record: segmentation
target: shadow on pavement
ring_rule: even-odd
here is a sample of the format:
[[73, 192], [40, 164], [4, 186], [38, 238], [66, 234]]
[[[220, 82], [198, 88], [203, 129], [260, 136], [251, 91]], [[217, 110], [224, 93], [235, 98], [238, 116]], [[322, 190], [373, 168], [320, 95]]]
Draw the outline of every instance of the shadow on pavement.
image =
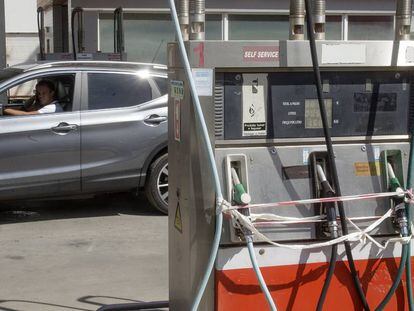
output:
[[[31, 310], [31, 305], [42, 305], [50, 307], [55, 307], [61, 309], [74, 310], [85, 311], [96, 310], [94, 309], [87, 309], [57, 304], [42, 302], [33, 301], [25, 300], [0, 300], [0, 310], [5, 311], [16, 311]], [[27, 303], [27, 308], [23, 309], [19, 308], [20, 309], [16, 309], [11, 307], [5, 307], [1, 305], [7, 303], [22, 303], [26, 305]]]
[[143, 195], [138, 197], [130, 193], [116, 193], [110, 194], [100, 195], [94, 198], [86, 199], [72, 199], [39, 201], [41, 200], [25, 201], [5, 202], [0, 203], [0, 224], [8, 223], [25, 222], [41, 221], [45, 220], [60, 219], [112, 216], [122, 214], [147, 216], [165, 216], [153, 208]]
[[[144, 301], [129, 299], [116, 297], [106, 296], [85, 296], [78, 299], [79, 302], [91, 304], [95, 306], [96, 306], [96, 310], [101, 307], [103, 307], [109, 305], [109, 303], [96, 302], [99, 300], [105, 299], [107, 302], [109, 298], [111, 302], [110, 304], [118, 304], [139, 303], [145, 303]], [[152, 309], [147, 308], [144, 310], [160, 311], [165, 310], [169, 310], [167, 309], [156, 309], [152, 308]]]

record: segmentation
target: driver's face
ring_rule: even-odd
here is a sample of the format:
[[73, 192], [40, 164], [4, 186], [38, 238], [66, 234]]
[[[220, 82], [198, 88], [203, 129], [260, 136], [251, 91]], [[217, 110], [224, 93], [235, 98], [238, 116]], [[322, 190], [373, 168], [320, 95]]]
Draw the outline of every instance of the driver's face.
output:
[[41, 85], [36, 87], [36, 92], [37, 98], [43, 107], [44, 106], [50, 104], [53, 100], [54, 96], [54, 92], [50, 90], [47, 86], [43, 85]]

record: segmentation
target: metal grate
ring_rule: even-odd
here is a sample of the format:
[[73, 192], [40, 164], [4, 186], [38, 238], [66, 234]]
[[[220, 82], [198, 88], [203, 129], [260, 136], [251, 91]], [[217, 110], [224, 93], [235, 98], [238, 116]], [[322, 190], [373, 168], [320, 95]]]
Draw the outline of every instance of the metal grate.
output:
[[214, 115], [215, 127], [215, 137], [218, 139], [222, 139], [224, 136], [224, 86], [222, 82], [223, 81], [216, 81], [215, 87], [214, 90], [214, 111], [215, 117]]

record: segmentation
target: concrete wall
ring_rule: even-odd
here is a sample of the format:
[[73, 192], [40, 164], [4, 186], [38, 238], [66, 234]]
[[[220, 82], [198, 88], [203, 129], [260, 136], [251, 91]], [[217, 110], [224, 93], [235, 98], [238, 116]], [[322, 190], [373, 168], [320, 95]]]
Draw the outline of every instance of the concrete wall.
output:
[[5, 0], [5, 9], [6, 33], [30, 33], [37, 32], [37, 23], [36, 19], [37, 1], [35, 0]]
[[21, 63], [28, 62], [33, 62], [37, 60], [37, 55], [39, 52], [39, 43], [38, 39], [37, 34], [6, 34], [6, 46], [7, 64], [10, 66]]
[[11, 65], [24, 62], [32, 62], [36, 60], [39, 47], [39, 44], [37, 34], [37, 0], [4, 0], [5, 10], [6, 48], [6, 56], [7, 64]]

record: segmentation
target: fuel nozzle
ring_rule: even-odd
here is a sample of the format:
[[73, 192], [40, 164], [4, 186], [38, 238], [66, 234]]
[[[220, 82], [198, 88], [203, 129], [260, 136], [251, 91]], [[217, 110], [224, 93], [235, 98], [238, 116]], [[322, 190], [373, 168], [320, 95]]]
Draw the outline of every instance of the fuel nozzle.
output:
[[389, 183], [390, 191], [396, 192], [394, 191], [402, 190], [400, 183], [394, 172], [394, 170], [390, 162], [387, 162], [387, 167], [389, 179]]
[[[400, 231], [400, 234], [404, 237], [409, 236], [408, 224], [408, 220], [406, 214], [406, 210], [403, 195], [397, 197], [393, 199], [395, 205], [394, 210], [395, 217], [394, 222], [397, 226]], [[395, 192], [399, 192], [403, 193], [403, 190], [398, 179], [395, 174], [394, 170], [390, 162], [387, 162], [387, 168], [389, 179], [389, 190]]]
[[234, 193], [233, 200], [238, 204], [242, 205], [246, 205], [250, 203], [251, 201], [251, 196], [246, 192], [242, 183], [241, 183], [236, 171], [235, 168], [231, 168], [231, 173], [234, 186]]
[[[246, 191], [242, 183], [241, 183], [237, 173], [234, 167], [232, 167], [231, 170], [231, 175], [234, 187], [233, 188], [233, 201], [237, 204], [242, 205], [246, 205], [250, 203], [251, 201], [251, 197]], [[237, 231], [236, 229], [236, 234], [240, 236], [244, 235], [244, 237], [248, 237], [252, 235], [252, 232], [248, 229], [242, 226]], [[250, 216], [250, 212], [249, 209], [242, 209], [238, 211], [240, 212], [240, 213], [246, 216]]]
[[[334, 202], [328, 202], [324, 204], [326, 211], [326, 215], [328, 223], [329, 232], [333, 238], [338, 238], [338, 224], [336, 220], [336, 211]], [[329, 182], [323, 169], [321, 165], [317, 163], [316, 169], [319, 181], [321, 185], [321, 190], [320, 197], [323, 198], [332, 197], [335, 193]]]
[[317, 163], [316, 167], [319, 180], [321, 184], [322, 189], [322, 193], [321, 197], [329, 197], [333, 196], [335, 192], [334, 191], [329, 183], [327, 179], [324, 171], [321, 165]]

